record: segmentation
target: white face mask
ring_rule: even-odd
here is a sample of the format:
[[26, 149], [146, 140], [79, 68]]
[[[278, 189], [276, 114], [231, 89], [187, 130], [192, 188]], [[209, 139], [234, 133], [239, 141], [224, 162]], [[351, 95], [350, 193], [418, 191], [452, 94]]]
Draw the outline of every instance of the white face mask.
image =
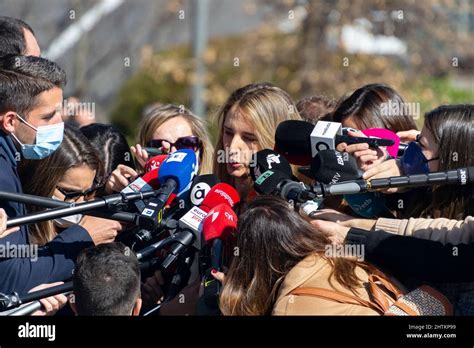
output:
[[[54, 219], [53, 218], [53, 223], [59, 227], [62, 228], [67, 228], [79, 223], [82, 219], [83, 215], [81, 214], [77, 214], [68, 216], [60, 218]], [[53, 199], [61, 201], [60, 199], [54, 196], [52, 196], [52, 200]]]

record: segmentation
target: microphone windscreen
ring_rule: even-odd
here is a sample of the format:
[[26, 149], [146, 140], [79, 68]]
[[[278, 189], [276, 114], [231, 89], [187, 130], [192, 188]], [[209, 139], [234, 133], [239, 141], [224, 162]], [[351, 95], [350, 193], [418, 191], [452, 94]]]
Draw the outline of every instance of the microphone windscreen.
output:
[[316, 181], [327, 184], [333, 184], [339, 182], [361, 179], [363, 172], [358, 167], [356, 158], [348, 153], [342, 153], [332, 149], [319, 151], [311, 163], [311, 172], [313, 173], [313, 177]]
[[281, 154], [291, 163], [297, 165], [309, 165], [311, 158], [311, 144], [310, 135], [314, 128], [313, 124], [309, 122], [298, 120], [288, 120], [280, 123], [277, 127], [275, 134], [275, 150]]
[[202, 231], [204, 239], [208, 243], [215, 239], [220, 239], [225, 241], [230, 240], [235, 237], [237, 227], [237, 223], [238, 219], [234, 211], [226, 204], [220, 204], [213, 208], [212, 208], [204, 219], [202, 223]]
[[158, 155], [148, 159], [144, 168], [145, 172], [147, 172], [153, 169], [159, 169], [161, 165], [167, 157], [167, 155]]
[[277, 171], [269, 170], [261, 174], [260, 177], [256, 180], [254, 184], [254, 188], [256, 192], [262, 195], [266, 195], [271, 194], [277, 190], [279, 182], [280, 184], [284, 179], [289, 179], [290, 177], [284, 173]]
[[254, 181], [263, 173], [268, 170], [278, 171], [282, 172], [286, 174], [290, 177], [292, 176], [292, 169], [290, 163], [280, 154], [272, 150], [268, 149], [264, 149], [255, 153], [252, 157], [250, 165], [250, 173], [253, 180]]
[[219, 179], [213, 174], [207, 174], [203, 175], [199, 175], [194, 178], [190, 193], [190, 198], [189, 196], [190, 201], [193, 206], [197, 206], [201, 205], [204, 199], [211, 189], [214, 186], [219, 183]]
[[177, 183], [177, 187], [174, 192], [179, 196], [184, 192], [188, 190], [198, 170], [198, 162], [194, 151], [187, 149], [184, 149], [171, 153], [165, 160], [160, 167], [158, 176], [161, 186], [169, 179], [174, 179]]
[[233, 207], [240, 202], [240, 197], [238, 193], [235, 188], [228, 184], [224, 183], [218, 183], [210, 189], [209, 193], [205, 196], [200, 207], [202, 210], [207, 211], [218, 205], [223, 203]]
[[365, 218], [371, 218], [378, 217], [385, 209], [385, 195], [380, 192], [363, 192], [365, 193], [352, 194], [344, 195], [344, 198], [353, 211], [357, 214]]
[[394, 157], [392, 158], [397, 158], [399, 149], [400, 139], [397, 135], [397, 134], [390, 130], [382, 128], [372, 128], [363, 130], [362, 131], [366, 136], [376, 138], [380, 138], [392, 140], [394, 141], [394, 145], [388, 146], [386, 148], [390, 156]]
[[132, 182], [126, 187], [122, 189], [121, 193], [144, 192], [146, 192], [159, 189], [160, 185], [158, 175], [160, 169], [156, 168], [140, 176]]

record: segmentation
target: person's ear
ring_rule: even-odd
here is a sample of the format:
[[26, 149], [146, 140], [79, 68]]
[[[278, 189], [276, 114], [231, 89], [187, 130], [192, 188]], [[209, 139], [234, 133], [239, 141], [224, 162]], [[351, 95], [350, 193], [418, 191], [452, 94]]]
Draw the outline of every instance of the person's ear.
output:
[[142, 306], [142, 299], [138, 297], [135, 303], [134, 307], [132, 311], [132, 316], [139, 316], [140, 311]]
[[5, 132], [9, 134], [14, 132], [18, 122], [18, 119], [15, 112], [11, 111], [9, 111], [4, 114], [0, 116], [0, 126]]

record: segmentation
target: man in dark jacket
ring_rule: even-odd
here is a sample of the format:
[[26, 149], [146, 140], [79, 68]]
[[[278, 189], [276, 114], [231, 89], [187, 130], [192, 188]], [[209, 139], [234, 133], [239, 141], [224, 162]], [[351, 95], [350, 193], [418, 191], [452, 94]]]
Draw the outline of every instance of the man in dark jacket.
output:
[[[42, 58], [31, 56], [9, 56], [0, 57], [0, 190], [15, 193], [21, 193], [22, 189], [17, 170], [17, 164], [22, 158], [35, 159], [42, 159], [53, 153], [61, 143], [63, 135], [63, 124], [60, 112], [63, 98], [62, 89], [66, 81], [64, 72], [57, 64]], [[9, 234], [0, 240], [0, 292], [5, 293], [17, 292], [21, 294], [40, 284], [65, 280], [71, 276], [75, 260], [78, 254], [84, 247], [112, 241], [121, 227], [118, 222], [92, 217], [85, 217], [81, 223], [65, 230], [44, 247], [38, 249], [37, 254], [19, 257], [14, 249], [19, 249], [21, 245], [30, 245], [27, 226], [21, 226], [20, 231]], [[0, 208], [4, 208], [9, 218], [25, 215], [26, 211], [24, 204], [7, 201], [0, 201]]]

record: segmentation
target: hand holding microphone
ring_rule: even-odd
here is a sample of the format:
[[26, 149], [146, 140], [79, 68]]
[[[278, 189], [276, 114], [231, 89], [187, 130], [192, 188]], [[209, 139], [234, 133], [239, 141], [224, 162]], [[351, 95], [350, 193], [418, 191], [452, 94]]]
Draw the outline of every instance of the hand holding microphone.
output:
[[97, 217], [85, 215], [80, 223], [80, 224], [89, 234], [95, 245], [110, 243], [114, 241], [116, 236], [123, 228], [121, 224], [117, 221], [105, 219]]
[[[387, 151], [384, 147], [370, 148], [369, 144], [365, 143], [347, 144], [346, 142], [342, 142], [336, 146], [336, 150], [342, 152], [346, 152], [353, 155], [357, 160], [358, 166], [361, 170], [365, 171], [378, 165], [383, 162], [387, 159], [389, 155]], [[361, 138], [368, 137], [363, 132], [359, 131], [355, 132], [350, 130], [347, 135]]]
[[[374, 166], [367, 170], [363, 175], [363, 179], [370, 180], [382, 178], [395, 177], [402, 175], [401, 169], [396, 159], [392, 159], [384, 162], [376, 166]], [[380, 191], [386, 193], [394, 193], [398, 192], [402, 188], [394, 187], [392, 188], [381, 189]]]
[[10, 234], [11, 233], [18, 231], [20, 229], [19, 227], [15, 227], [7, 229], [7, 221], [8, 217], [5, 211], [5, 210], [0, 208], [0, 238], [4, 237]]
[[130, 149], [132, 153], [135, 157], [141, 168], [144, 168], [149, 157], [148, 153], [140, 144], [136, 144], [136, 146], [131, 146]]
[[[43, 298], [39, 300], [42, 306], [39, 310], [36, 311], [31, 314], [33, 316], [52, 316], [67, 303], [68, 299], [64, 294], [59, 294], [54, 296]], [[56, 283], [42, 284], [37, 286], [31, 289], [29, 293], [64, 284], [63, 282], [54, 282]]]
[[132, 168], [125, 165], [119, 164], [117, 168], [112, 172], [105, 185], [105, 191], [108, 195], [116, 192], [120, 192], [122, 190], [130, 184], [130, 180], [134, 180], [138, 177], [138, 173]]

